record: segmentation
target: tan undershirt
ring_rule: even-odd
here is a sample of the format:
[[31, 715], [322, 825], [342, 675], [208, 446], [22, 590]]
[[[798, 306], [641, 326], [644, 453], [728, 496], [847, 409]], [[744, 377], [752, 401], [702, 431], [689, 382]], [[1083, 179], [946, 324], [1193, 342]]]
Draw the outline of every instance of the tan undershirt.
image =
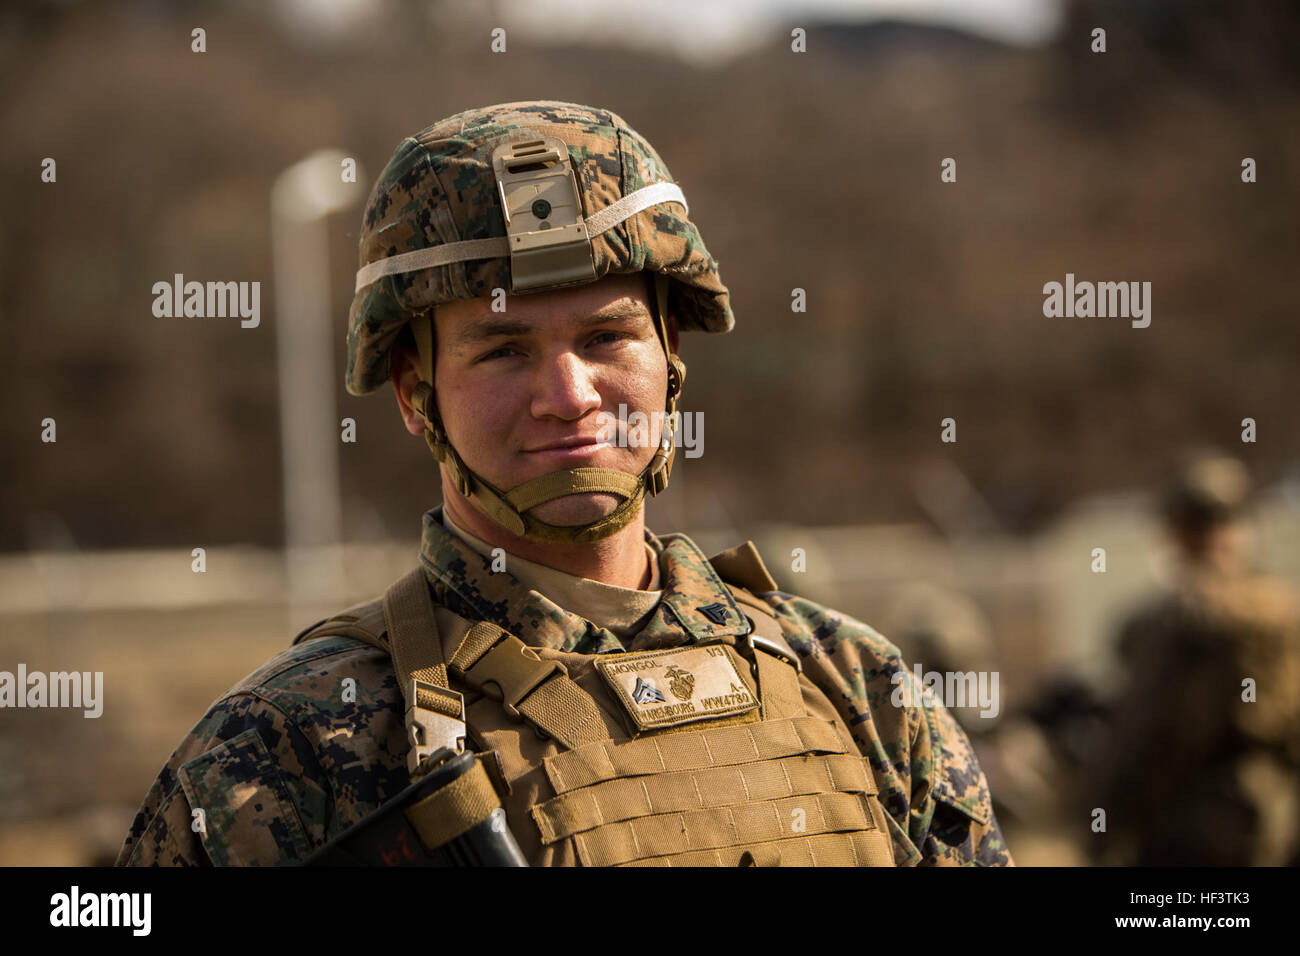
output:
[[[611, 632], [621, 639], [640, 630], [645, 618], [654, 611], [662, 595], [659, 564], [653, 550], [648, 543], [644, 543], [650, 564], [652, 577], [646, 590], [619, 587], [577, 576], [509, 554], [507, 564], [508, 572], [526, 586], [542, 594], [557, 605]], [[444, 526], [482, 555], [490, 558], [494, 546], [454, 524], [444, 511], [442, 518]]]

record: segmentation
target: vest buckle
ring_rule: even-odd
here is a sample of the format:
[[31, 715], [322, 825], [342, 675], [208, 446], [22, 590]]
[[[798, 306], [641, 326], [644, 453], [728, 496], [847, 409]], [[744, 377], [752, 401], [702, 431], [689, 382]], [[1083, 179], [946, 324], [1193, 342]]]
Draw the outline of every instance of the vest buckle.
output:
[[[408, 756], [408, 771], [413, 774], [425, 758], [444, 748], [453, 756], [464, 752], [466, 734], [464, 697], [461, 693], [412, 678], [407, 698], [409, 704], [404, 717], [411, 746]], [[418, 705], [422, 697], [427, 701], [431, 696], [446, 705], [455, 715], [447, 714]]]
[[[518, 710], [518, 705], [547, 681], [556, 675], [567, 677], [567, 669], [557, 660], [541, 660], [535, 650], [504, 630], [501, 639], [477, 660], [463, 671], [463, 677], [472, 686], [493, 697], [499, 693], [504, 710], [513, 721], [522, 721], [528, 718]], [[487, 685], [496, 685], [492, 690]]]
[[800, 660], [795, 656], [789, 653], [777, 643], [767, 638], [759, 636], [752, 631], [746, 638], [752, 654], [756, 649], [760, 649], [767, 653], [780, 659], [795, 669], [797, 673], [802, 673], [802, 666]]

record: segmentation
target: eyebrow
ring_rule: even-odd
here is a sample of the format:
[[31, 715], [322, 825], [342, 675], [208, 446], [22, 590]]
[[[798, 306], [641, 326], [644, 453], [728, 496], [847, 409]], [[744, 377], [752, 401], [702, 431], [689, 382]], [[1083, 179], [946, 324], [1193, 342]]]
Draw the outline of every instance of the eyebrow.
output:
[[[539, 329], [537, 324], [504, 317], [494, 317], [473, 322], [461, 328], [452, 338], [452, 346], [457, 349], [468, 348], [499, 337], [527, 335]], [[594, 313], [575, 319], [571, 324], [579, 330], [602, 324], [619, 323], [624, 324], [647, 317], [650, 313], [646, 307], [638, 303], [614, 305], [601, 309]]]

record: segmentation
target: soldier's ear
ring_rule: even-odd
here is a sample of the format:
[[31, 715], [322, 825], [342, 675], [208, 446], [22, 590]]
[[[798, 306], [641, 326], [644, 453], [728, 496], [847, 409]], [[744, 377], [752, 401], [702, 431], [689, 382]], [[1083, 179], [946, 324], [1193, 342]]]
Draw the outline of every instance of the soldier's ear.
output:
[[391, 376], [403, 422], [408, 432], [414, 435], [422, 435], [425, 425], [424, 420], [415, 409], [411, 401], [412, 392], [420, 379], [417, 362], [413, 353], [404, 347], [395, 347], [391, 354]]

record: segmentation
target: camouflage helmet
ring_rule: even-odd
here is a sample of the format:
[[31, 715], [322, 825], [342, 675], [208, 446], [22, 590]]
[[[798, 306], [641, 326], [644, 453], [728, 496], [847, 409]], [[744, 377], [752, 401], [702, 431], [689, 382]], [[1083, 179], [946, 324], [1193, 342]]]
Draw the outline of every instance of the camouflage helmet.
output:
[[[619, 205], [648, 186], [672, 187], [646, 197], [681, 196], [667, 167], [651, 145], [614, 113], [565, 102], [531, 101], [486, 107], [455, 114], [402, 141], [372, 189], [363, 216], [357, 283], [348, 321], [346, 388], [352, 395], [365, 395], [383, 386], [389, 378], [391, 346], [412, 316], [449, 301], [491, 296], [495, 288], [524, 292], [594, 281], [610, 273], [656, 272], [670, 279], [669, 306], [679, 329], [726, 333], [734, 324], [727, 291], [682, 198], [655, 202], [621, 218], [635, 204]], [[563, 142], [575, 179], [591, 262], [590, 275], [524, 289], [512, 277], [512, 256], [493, 154], [503, 144], [527, 142], [550, 136]], [[532, 215], [536, 201], [513, 220], [535, 231], [546, 220]], [[475, 242], [478, 246], [449, 250], [449, 246]], [[455, 261], [441, 262], [440, 252], [454, 256]]]
[[[418, 350], [421, 376], [411, 403], [426, 421], [425, 437], [434, 456], [446, 466], [455, 488], [511, 533], [541, 541], [588, 541], [612, 535], [634, 518], [646, 494], [658, 494], [667, 484], [675, 452], [672, 424], [686, 368], [670, 347], [666, 322], [670, 313], [680, 330], [729, 331], [734, 323], [725, 286], [689, 215], [685, 197], [654, 148], [614, 113], [575, 104], [535, 100], [474, 109], [454, 115], [403, 141], [375, 183], [364, 211], [355, 294], [348, 319], [346, 388], [353, 395], [364, 395], [382, 387], [391, 375], [391, 351], [403, 329], [410, 327]], [[519, 295], [594, 282], [609, 274], [653, 273], [655, 324], [670, 367], [664, 430], [652, 462], [637, 476], [605, 468], [561, 469], [508, 489], [497, 488], [470, 470], [451, 445], [438, 413], [433, 388], [432, 314], [437, 305], [459, 299], [488, 298], [501, 289]], [[527, 514], [530, 509], [566, 494], [607, 491], [624, 499], [611, 514], [584, 526], [551, 526]]]
[[1211, 449], [1198, 448], [1184, 452], [1179, 468], [1164, 493], [1162, 507], [1166, 520], [1175, 526], [1191, 529], [1204, 528], [1233, 519], [1242, 512], [1250, 496], [1252, 483], [1247, 467], [1238, 459]]

